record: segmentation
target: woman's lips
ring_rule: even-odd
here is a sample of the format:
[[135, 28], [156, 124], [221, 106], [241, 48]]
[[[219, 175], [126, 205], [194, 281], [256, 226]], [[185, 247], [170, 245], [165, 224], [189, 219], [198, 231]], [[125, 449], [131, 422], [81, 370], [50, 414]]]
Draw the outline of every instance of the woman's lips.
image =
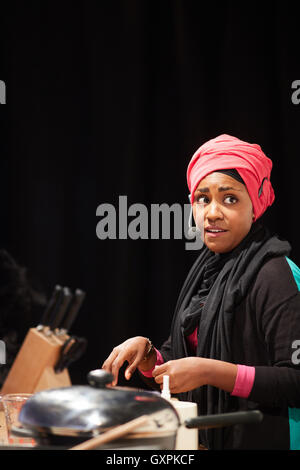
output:
[[[219, 229], [222, 231], [218, 231], [214, 232], [209, 230], [211, 229], [205, 229], [205, 231], [208, 237], [214, 238], [224, 235], [227, 231], [228, 230]], [[216, 228], [215, 230], [217, 230]]]

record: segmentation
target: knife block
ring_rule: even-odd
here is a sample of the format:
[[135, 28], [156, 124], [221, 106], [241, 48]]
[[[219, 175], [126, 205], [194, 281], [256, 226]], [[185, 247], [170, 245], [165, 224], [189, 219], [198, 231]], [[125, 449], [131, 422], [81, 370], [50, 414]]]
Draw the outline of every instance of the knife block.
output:
[[31, 328], [28, 332], [20, 349], [1, 389], [1, 394], [12, 393], [34, 393], [41, 390], [71, 386], [71, 382], [68, 370], [64, 369], [62, 372], [56, 373], [54, 368], [60, 356], [60, 353], [64, 342], [52, 334], [48, 336], [35, 328]]

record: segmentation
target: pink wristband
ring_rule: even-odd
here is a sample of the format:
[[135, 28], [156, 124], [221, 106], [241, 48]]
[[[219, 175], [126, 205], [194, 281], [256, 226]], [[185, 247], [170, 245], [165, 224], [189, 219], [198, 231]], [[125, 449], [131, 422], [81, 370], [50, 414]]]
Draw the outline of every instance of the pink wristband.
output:
[[238, 365], [237, 374], [235, 382], [234, 388], [231, 394], [233, 396], [237, 396], [243, 398], [248, 398], [253, 386], [255, 375], [255, 367], [242, 365]]
[[155, 348], [156, 353], [157, 357], [156, 363], [155, 363], [154, 367], [146, 371], [138, 370], [146, 377], [151, 377], [152, 379], [152, 373], [155, 367], [164, 363], [164, 361], [160, 352]]

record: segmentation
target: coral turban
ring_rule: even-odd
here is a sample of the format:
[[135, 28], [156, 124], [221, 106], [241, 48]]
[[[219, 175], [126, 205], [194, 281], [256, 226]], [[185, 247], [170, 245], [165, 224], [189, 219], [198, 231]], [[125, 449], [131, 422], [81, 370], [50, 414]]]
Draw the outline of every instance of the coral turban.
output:
[[188, 166], [187, 173], [187, 181], [191, 196], [191, 204], [193, 204], [195, 190], [202, 179], [212, 172], [223, 169], [236, 169], [245, 183], [253, 205], [254, 215], [256, 220], [264, 213], [268, 206], [273, 204], [275, 197], [273, 188], [270, 181], [270, 177], [272, 168], [272, 162], [263, 152], [260, 146], [256, 144], [251, 144], [229, 135], [223, 134], [203, 144], [193, 155]]

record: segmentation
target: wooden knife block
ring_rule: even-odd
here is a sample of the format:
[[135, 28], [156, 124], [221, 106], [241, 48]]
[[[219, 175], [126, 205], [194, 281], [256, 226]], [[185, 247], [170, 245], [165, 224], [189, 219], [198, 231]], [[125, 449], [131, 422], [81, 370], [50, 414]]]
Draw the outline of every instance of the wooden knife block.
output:
[[38, 391], [53, 388], [71, 386], [71, 382], [68, 370], [64, 369], [62, 372], [56, 373], [54, 369], [59, 357], [64, 342], [52, 334], [48, 336], [32, 327], [28, 332], [2, 387], [1, 394], [12, 393], [34, 393]]

